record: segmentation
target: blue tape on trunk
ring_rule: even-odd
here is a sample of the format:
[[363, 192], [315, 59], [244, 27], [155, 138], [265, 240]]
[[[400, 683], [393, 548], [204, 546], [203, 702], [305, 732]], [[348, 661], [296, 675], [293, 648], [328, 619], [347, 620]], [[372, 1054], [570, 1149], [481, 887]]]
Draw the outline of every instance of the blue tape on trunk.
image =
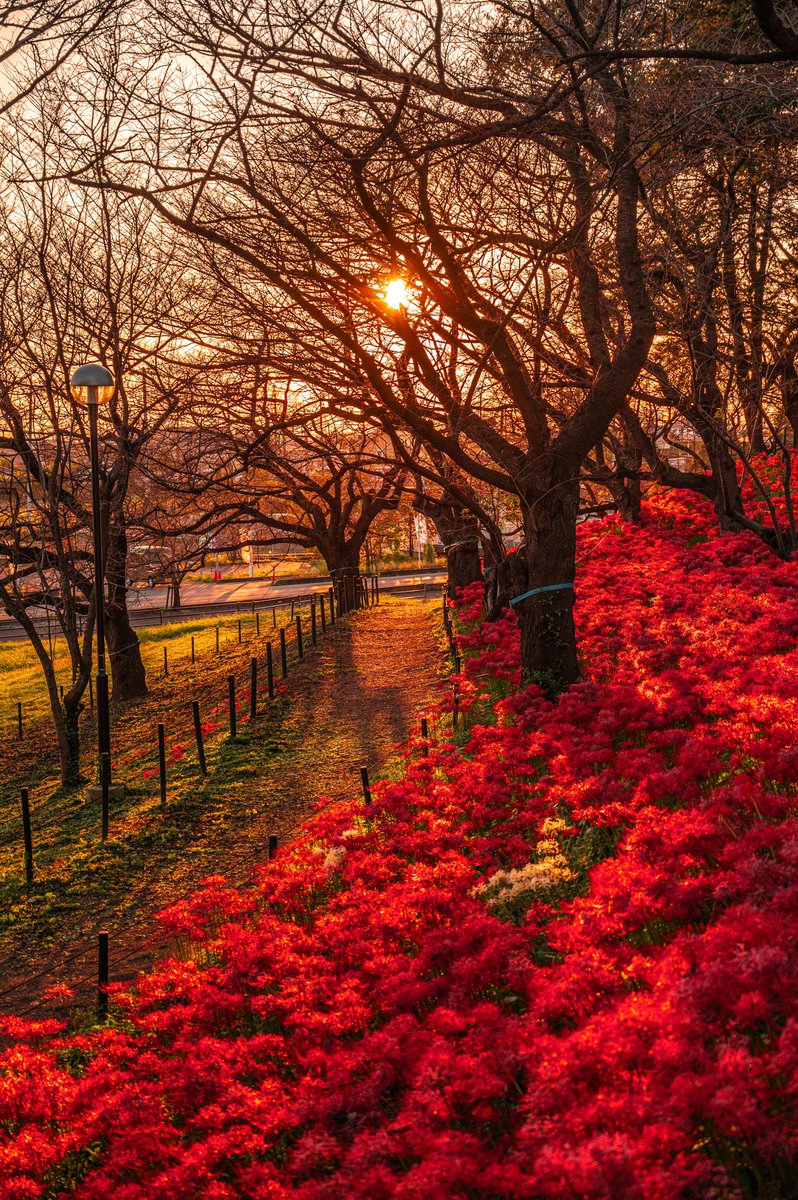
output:
[[515, 605], [537, 594], [562, 590], [573, 589], [575, 583], [563, 583], [555, 585], [550, 585], [533, 589], [524, 593], [517, 597], [510, 599], [510, 604]]

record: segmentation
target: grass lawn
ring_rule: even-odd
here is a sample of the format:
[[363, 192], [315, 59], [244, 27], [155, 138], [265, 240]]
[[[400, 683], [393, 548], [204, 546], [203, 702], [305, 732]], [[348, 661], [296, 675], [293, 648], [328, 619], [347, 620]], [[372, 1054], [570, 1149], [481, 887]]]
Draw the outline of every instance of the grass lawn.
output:
[[[114, 780], [126, 784], [126, 798], [112, 804], [109, 841], [101, 844], [99, 803], [86, 803], [85, 792], [61, 789], [51, 721], [42, 682], [29, 647], [14, 644], [0, 646], [6, 702], [23, 699], [26, 717], [24, 741], [6, 737], [0, 750], [0, 969], [3, 984], [70, 953], [77, 944], [90, 945], [93, 932], [104, 924], [135, 939], [155, 912], [214, 872], [242, 882], [250, 877], [253, 864], [266, 858], [269, 832], [283, 836], [310, 811], [319, 793], [331, 796], [357, 786], [361, 763], [384, 763], [394, 744], [407, 734], [417, 705], [431, 691], [440, 660], [433, 632], [433, 606], [415, 601], [391, 601], [329, 627], [315, 650], [310, 644], [309, 618], [303, 615], [305, 661], [299, 666], [293, 622], [287, 622], [289, 676], [271, 705], [266, 694], [266, 641], [273, 641], [276, 683], [281, 686], [278, 635], [271, 627], [271, 614], [261, 614], [261, 637], [255, 637], [253, 618], [245, 618], [240, 645], [237, 619], [152, 628], [140, 633], [150, 695], [113, 713]], [[18, 787], [31, 788], [35, 873], [33, 886], [25, 886]], [[428, 643], [433, 659], [405, 695], [407, 644], [396, 635], [412, 625], [417, 638]], [[160, 806], [156, 728], [159, 719], [166, 725], [168, 806]], [[193, 699], [199, 699], [205, 736], [208, 777], [200, 775], [191, 711]], [[94, 714], [87, 713], [83, 723], [84, 774], [93, 778], [95, 755]], [[231, 740], [228, 726], [227, 675], [235, 675], [239, 734]], [[259, 658], [258, 717], [249, 722], [249, 669], [252, 656]], [[163, 674], [163, 646], [169, 655], [169, 677]], [[396, 681], [390, 675], [390, 658], [397, 658]], [[191, 662], [191, 636], [195, 639], [196, 662]], [[216, 626], [220, 629], [220, 653], [216, 653]]]

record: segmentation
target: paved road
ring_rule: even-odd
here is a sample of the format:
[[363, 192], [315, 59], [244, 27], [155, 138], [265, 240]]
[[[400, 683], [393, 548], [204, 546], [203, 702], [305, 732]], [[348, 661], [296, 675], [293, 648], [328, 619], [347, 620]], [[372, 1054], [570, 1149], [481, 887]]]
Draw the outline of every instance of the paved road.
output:
[[[296, 580], [271, 584], [264, 579], [211, 582], [188, 582], [180, 588], [181, 605], [212, 604], [244, 602], [255, 600], [278, 600], [282, 597], [325, 590], [331, 585], [328, 577], [310, 577], [300, 582]], [[446, 580], [445, 572], [417, 573], [381, 577], [380, 582], [381, 591], [399, 587], [423, 584], [439, 586]], [[143, 588], [130, 589], [128, 596], [129, 608], [153, 607], [158, 608], [165, 607], [167, 598], [167, 587]]]
[[[309, 596], [312, 592], [326, 593], [330, 583], [329, 579], [315, 578], [299, 582], [295, 580], [272, 584], [262, 579], [210, 583], [190, 582], [181, 588], [181, 606], [179, 610], [166, 608], [167, 588], [133, 588], [128, 592], [128, 605], [133, 628], [199, 619], [204, 616], [222, 616], [241, 611], [253, 611], [256, 604], [261, 610], [274, 603], [289, 603], [294, 597]], [[439, 592], [446, 577], [442, 572], [405, 574], [380, 578], [380, 592], [392, 591], [405, 595], [411, 594], [426, 598]], [[0, 642], [25, 640], [26, 635], [18, 623], [2, 614], [0, 618]], [[35, 622], [41, 633], [49, 633], [46, 613], [42, 612]], [[53, 636], [57, 636], [57, 624], [53, 618], [51, 626]]]

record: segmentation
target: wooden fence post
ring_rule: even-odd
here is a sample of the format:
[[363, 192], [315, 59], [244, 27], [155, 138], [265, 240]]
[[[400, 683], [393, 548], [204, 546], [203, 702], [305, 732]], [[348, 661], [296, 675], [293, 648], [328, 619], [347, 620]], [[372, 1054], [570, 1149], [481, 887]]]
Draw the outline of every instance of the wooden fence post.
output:
[[227, 677], [228, 691], [229, 725], [231, 739], [237, 736], [236, 710], [235, 679], [234, 674]]
[[160, 801], [162, 806], [165, 806], [167, 802], [167, 776], [165, 746], [165, 728], [163, 723], [158, 723], [157, 729], [159, 765]]
[[103, 1023], [107, 1020], [108, 1010], [108, 997], [107, 990], [109, 979], [109, 934], [102, 930], [98, 935], [98, 984], [97, 1015], [99, 1023]]
[[286, 677], [288, 673], [286, 640], [285, 633], [285, 627], [281, 627], [279, 631], [281, 662], [281, 670], [282, 678]]
[[30, 886], [33, 882], [33, 851], [28, 789], [24, 787], [20, 791], [23, 829], [24, 852], [26, 884]]
[[372, 800], [369, 782], [368, 770], [366, 766], [362, 766], [360, 770], [362, 787], [363, 790], [364, 802], [367, 807], [371, 805]]
[[297, 614], [295, 619], [296, 627], [297, 647], [299, 660], [303, 659], [304, 655], [302, 633], [301, 615]]
[[266, 645], [267, 665], [267, 683], [269, 700], [273, 700], [275, 691], [274, 685], [273, 653], [271, 640]]
[[197, 746], [200, 769], [202, 776], [207, 776], [207, 769], [204, 748], [199, 706], [199, 701], [193, 701], [192, 706], [195, 735]]

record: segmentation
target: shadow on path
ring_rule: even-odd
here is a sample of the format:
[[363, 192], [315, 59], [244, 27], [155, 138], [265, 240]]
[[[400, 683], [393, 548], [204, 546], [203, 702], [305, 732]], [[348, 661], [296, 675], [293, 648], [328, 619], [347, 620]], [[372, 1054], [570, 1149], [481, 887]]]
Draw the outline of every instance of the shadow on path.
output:
[[[213, 773], [193, 790], [189, 801], [161, 811], [158, 820], [117, 845], [113, 862], [109, 850], [99, 851], [95, 871], [107, 875], [103, 903], [85, 903], [69, 916], [69, 926], [41, 958], [27, 952], [0, 968], [0, 1012], [34, 1016], [64, 1015], [69, 1010], [41, 1002], [45, 991], [55, 983], [66, 983], [76, 994], [69, 1008], [88, 1009], [94, 993], [97, 931], [104, 928], [111, 934], [111, 978], [128, 978], [170, 949], [153, 914], [194, 889], [206, 876], [218, 874], [245, 886], [251, 879], [254, 866], [266, 860], [269, 834], [285, 840], [297, 823], [309, 816], [318, 798], [340, 799], [360, 794], [360, 767], [366, 764], [373, 775], [386, 763], [396, 745], [409, 735], [425, 707], [435, 701], [441, 659], [432, 628], [430, 605], [411, 600], [396, 600], [357, 613], [351, 621], [337, 624], [289, 677], [286, 700], [251, 725], [236, 742], [223, 742]], [[69, 862], [65, 862], [59, 884], [70, 893]]]

